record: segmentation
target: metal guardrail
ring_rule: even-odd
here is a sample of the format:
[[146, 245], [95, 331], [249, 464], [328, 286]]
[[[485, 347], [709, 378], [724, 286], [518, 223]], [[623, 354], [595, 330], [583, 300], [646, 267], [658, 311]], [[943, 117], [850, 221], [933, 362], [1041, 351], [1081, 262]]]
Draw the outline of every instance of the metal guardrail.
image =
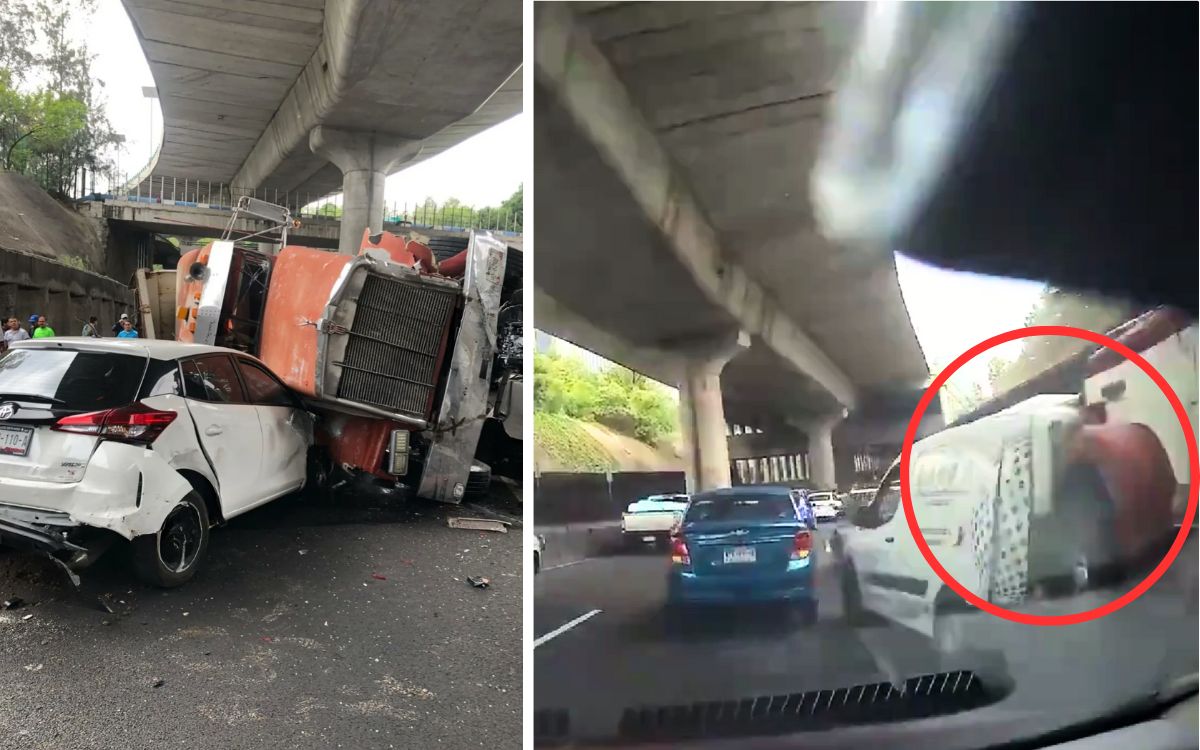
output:
[[[86, 194], [82, 200], [118, 200], [137, 203], [160, 204], [232, 211], [242, 197], [246, 196], [289, 207], [294, 217], [316, 219], [340, 220], [341, 212], [340, 198], [330, 195], [313, 195], [297, 191], [283, 191], [262, 188], [248, 189], [213, 181], [160, 176], [124, 181], [113, 180], [119, 187], [110, 192]], [[484, 230], [506, 234], [522, 234], [522, 213], [488, 208], [477, 209], [460, 206], [439, 206], [428, 200], [424, 204], [393, 203], [384, 205], [384, 223], [407, 224], [414, 227], [450, 231]]]

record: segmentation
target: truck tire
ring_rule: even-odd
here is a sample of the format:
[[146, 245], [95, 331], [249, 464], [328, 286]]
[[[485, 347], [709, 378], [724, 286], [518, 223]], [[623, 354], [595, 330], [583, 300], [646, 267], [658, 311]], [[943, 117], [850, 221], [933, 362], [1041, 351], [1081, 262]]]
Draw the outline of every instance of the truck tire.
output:
[[492, 470], [488, 465], [480, 461], [473, 461], [464, 489], [463, 501], [477, 501], [487, 497], [490, 491]]
[[436, 259], [442, 261], [454, 256], [466, 249], [470, 240], [466, 237], [448, 236], [430, 237], [427, 245]]
[[209, 541], [210, 530], [208, 514], [204, 500], [193, 490], [182, 498], [168, 514], [158, 532], [136, 537], [132, 540], [133, 562], [136, 575], [145, 583], [162, 588], [172, 588], [182, 585], [192, 578], [203, 562]]

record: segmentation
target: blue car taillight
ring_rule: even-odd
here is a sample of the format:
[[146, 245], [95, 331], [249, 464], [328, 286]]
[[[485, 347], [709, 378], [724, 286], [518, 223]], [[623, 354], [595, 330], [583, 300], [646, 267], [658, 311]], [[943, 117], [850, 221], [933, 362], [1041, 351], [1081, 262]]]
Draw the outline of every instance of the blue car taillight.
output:
[[671, 560], [673, 564], [682, 565], [690, 565], [690, 556], [688, 548], [683, 538], [679, 536], [675, 536], [671, 538]]
[[794, 545], [790, 557], [793, 560], [800, 560], [807, 559], [811, 553], [812, 547], [812, 535], [810, 531], [803, 530], [796, 533], [794, 541]]

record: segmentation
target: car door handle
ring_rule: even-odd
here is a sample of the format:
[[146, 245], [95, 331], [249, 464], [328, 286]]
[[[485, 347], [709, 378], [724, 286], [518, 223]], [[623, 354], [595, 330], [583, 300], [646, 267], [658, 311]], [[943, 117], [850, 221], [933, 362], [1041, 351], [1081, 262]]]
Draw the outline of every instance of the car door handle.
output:
[[216, 425], [211, 425], [205, 429], [205, 434], [208, 436], [214, 436], [219, 435], [223, 433], [223, 427]]
[[894, 536], [887, 536], [889, 537], [885, 537], [884, 541], [887, 543], [893, 543], [895, 539]]

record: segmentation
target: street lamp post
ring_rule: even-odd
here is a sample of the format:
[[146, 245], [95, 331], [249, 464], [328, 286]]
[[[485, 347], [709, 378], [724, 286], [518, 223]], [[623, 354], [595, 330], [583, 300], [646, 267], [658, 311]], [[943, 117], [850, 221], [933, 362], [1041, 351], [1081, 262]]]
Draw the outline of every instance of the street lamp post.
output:
[[143, 96], [148, 100], [148, 104], [150, 128], [149, 146], [150, 150], [148, 161], [153, 158], [154, 149], [153, 128], [153, 100], [158, 99], [158, 93], [156, 87], [152, 86], [144, 86], [142, 89]]

